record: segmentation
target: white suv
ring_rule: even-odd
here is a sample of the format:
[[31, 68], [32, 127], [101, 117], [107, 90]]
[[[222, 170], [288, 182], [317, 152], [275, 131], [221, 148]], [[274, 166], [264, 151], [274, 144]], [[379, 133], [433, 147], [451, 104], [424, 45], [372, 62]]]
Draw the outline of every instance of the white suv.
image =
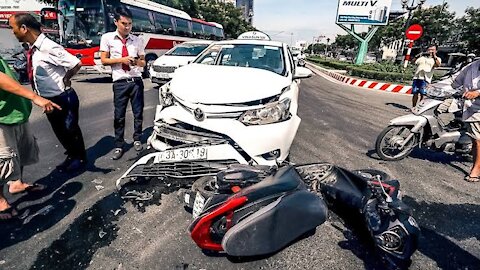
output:
[[[313, 73], [308, 69], [296, 66], [288, 46], [284, 43], [265, 40], [240, 39], [216, 42], [208, 47], [192, 64], [177, 69], [172, 80], [160, 88], [160, 104], [157, 108], [154, 124], [154, 130], [147, 143], [150, 153], [140, 158], [121, 178], [170, 176], [171, 177], [190, 177], [212, 174], [232, 163], [270, 165], [286, 160], [301, 120], [297, 114], [298, 102], [298, 79], [310, 77]], [[245, 35], [251, 38], [258, 36], [258, 31], [253, 35]]]
[[156, 59], [150, 68], [149, 72], [150, 76], [152, 82], [162, 85], [167, 82], [170, 81], [176, 69], [187, 64], [192, 61], [206, 48], [213, 42], [211, 41], [191, 41], [189, 42], [185, 42], [178, 45], [173, 48], [160, 57]]

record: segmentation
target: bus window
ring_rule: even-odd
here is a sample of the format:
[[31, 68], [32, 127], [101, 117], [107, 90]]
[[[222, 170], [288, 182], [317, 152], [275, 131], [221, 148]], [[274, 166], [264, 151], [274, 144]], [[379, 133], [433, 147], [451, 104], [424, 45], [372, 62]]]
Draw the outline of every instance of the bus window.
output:
[[188, 21], [184, 19], [178, 18], [174, 18], [174, 19], [176, 22], [176, 27], [175, 29], [176, 35], [181, 36], [188, 37], [186, 36], [191, 36], [191, 31], [188, 24]]
[[192, 22], [193, 37], [196, 38], [200, 39], [204, 39], [205, 38], [203, 30], [202, 24], [201, 24], [197, 22]]
[[213, 26], [208, 25], [204, 25], [204, 27], [206, 39], [213, 40], [215, 40], [215, 31]]
[[160, 13], [154, 13], [154, 15], [156, 31], [157, 34], [173, 34], [173, 28], [172, 19], [170, 16]]
[[132, 17], [133, 22], [132, 29], [133, 32], [139, 32], [154, 33], [155, 31], [154, 18], [152, 13], [146, 10], [131, 6], [128, 6], [128, 8], [132, 13], [133, 19]]
[[222, 40], [223, 38], [223, 29], [222, 29], [215, 27], [214, 30], [215, 40]]
[[101, 36], [106, 32], [105, 15], [103, 5], [101, 1], [87, 0], [79, 0], [75, 1], [71, 0], [65, 1], [60, 0], [58, 4], [65, 20], [62, 21], [65, 40], [68, 46], [99, 46]]

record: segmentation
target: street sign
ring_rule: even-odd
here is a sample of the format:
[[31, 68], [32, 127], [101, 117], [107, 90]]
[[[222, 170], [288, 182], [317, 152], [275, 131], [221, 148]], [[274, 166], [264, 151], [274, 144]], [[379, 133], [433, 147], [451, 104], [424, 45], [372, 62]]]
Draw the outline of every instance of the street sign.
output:
[[406, 38], [413, 41], [418, 40], [423, 34], [423, 28], [422, 26], [418, 24], [414, 24], [409, 27], [406, 32]]

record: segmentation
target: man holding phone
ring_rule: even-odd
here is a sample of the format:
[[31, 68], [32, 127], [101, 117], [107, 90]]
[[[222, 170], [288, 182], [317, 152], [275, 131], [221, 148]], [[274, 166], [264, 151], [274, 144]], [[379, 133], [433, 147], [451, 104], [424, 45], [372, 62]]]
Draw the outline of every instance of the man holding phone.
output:
[[[417, 102], [422, 100], [426, 94], [426, 89], [427, 85], [431, 83], [433, 76], [433, 72], [435, 67], [439, 67], [441, 64], [441, 59], [436, 55], [437, 51], [437, 45], [430, 45], [427, 50], [427, 52], [422, 53], [414, 62], [417, 66], [417, 68], [413, 80], [412, 91], [413, 95], [412, 102], [413, 107], [417, 106]], [[420, 100], [418, 99], [420, 94]]]
[[112, 72], [114, 99], [114, 118], [115, 140], [115, 148], [112, 157], [113, 160], [118, 160], [123, 156], [125, 143], [124, 139], [125, 123], [125, 117], [128, 102], [130, 101], [134, 117], [134, 132], [133, 137], [135, 151], [141, 151], [143, 147], [140, 140], [142, 133], [144, 98], [144, 85], [142, 79], [142, 69], [145, 65], [145, 58], [144, 43], [142, 39], [131, 34], [132, 26], [132, 14], [126, 7], [120, 6], [115, 9], [114, 22], [117, 28], [115, 32], [106, 33], [102, 36], [100, 46], [102, 64], [111, 66]]

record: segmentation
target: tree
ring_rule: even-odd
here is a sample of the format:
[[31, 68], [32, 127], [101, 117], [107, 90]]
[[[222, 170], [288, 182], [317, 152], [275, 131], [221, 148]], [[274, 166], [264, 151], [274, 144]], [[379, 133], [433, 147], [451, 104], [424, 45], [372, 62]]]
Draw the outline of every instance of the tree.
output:
[[473, 53], [480, 54], [480, 44], [478, 36], [480, 32], [480, 8], [475, 8], [471, 7], [466, 10], [466, 14], [458, 20], [458, 25], [460, 29], [460, 40], [466, 43], [466, 47], [467, 51]]
[[307, 53], [311, 53], [312, 51], [312, 45], [313, 47], [313, 53], [316, 54], [320, 54], [325, 52], [326, 44], [321, 43], [318, 43], [314, 44], [310, 44], [305, 51]]
[[419, 24], [423, 26], [424, 30], [424, 34], [419, 40], [415, 41], [416, 44], [425, 47], [434, 42], [440, 45], [449, 42], [452, 38], [455, 25], [455, 12], [450, 12], [448, 9], [448, 4], [443, 5], [439, 5], [424, 9], [420, 9], [414, 12], [411, 22], [411, 24]]
[[223, 25], [226, 38], [237, 38], [242, 32], [257, 30], [243, 19], [241, 10], [229, 3], [224, 3], [213, 0], [198, 1], [199, 12], [200, 18], [207, 21], [211, 21], [219, 23]]
[[359, 42], [353, 36], [349, 35], [337, 35], [335, 39], [335, 41], [332, 45], [333, 48], [346, 50], [355, 49], [358, 47]]
[[155, 0], [155, 2], [178, 9], [185, 11], [187, 13], [192, 17], [219, 23], [223, 25], [226, 38], [236, 38], [242, 33], [248, 31], [257, 30], [250, 25], [243, 19], [241, 10], [229, 3], [224, 3], [213, 0], [204, 0], [200, 1], [190, 0]]
[[377, 32], [369, 43], [369, 50], [376, 51], [380, 49], [381, 44], [388, 44], [396, 40], [401, 40], [404, 32], [403, 28], [406, 20], [402, 18], [403, 19], [399, 19], [392, 21], [390, 21], [388, 25], [384, 26], [380, 26]]

